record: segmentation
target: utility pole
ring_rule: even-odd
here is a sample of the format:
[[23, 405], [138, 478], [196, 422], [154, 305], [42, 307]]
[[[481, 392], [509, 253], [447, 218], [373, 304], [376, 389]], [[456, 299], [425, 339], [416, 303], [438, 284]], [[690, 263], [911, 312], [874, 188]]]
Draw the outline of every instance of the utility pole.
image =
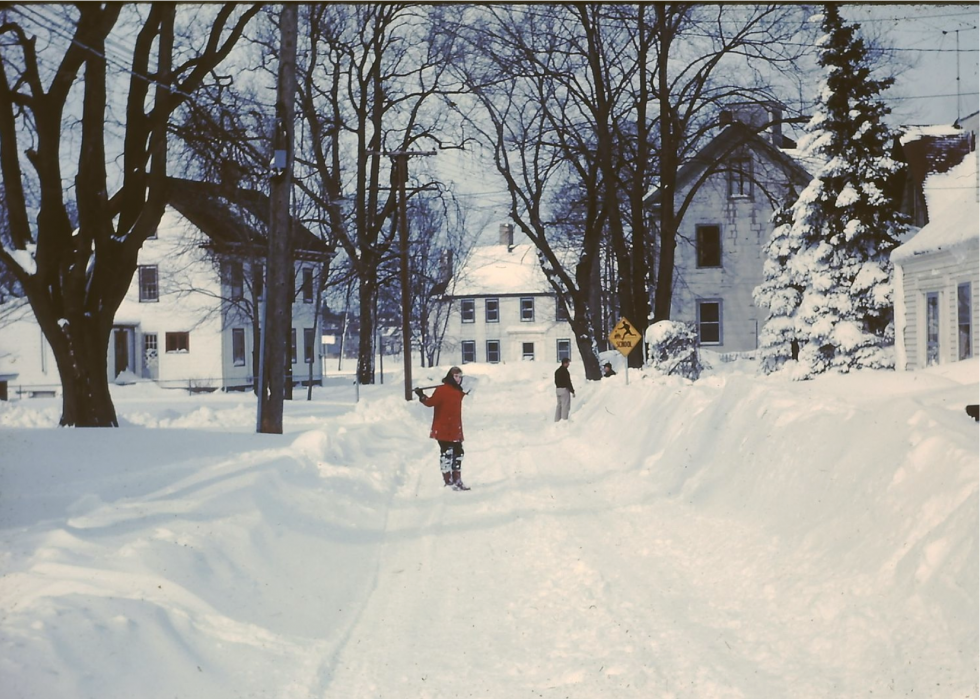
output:
[[260, 366], [257, 432], [279, 434], [283, 433], [283, 403], [285, 394], [286, 364], [289, 360], [292, 291], [287, 288], [292, 276], [290, 197], [292, 186], [294, 124], [296, 80], [297, 26], [297, 6], [293, 3], [284, 3], [280, 13], [281, 42], [272, 171], [270, 190], [270, 216], [266, 295], [261, 332]]
[[408, 178], [408, 157], [415, 155], [435, 155], [435, 151], [419, 152], [399, 151], [388, 154], [392, 157], [398, 191], [397, 226], [399, 230], [400, 244], [400, 276], [402, 291], [402, 328], [404, 371], [404, 395], [406, 401], [411, 401], [413, 396], [412, 387], [411, 309], [409, 250], [409, 235], [407, 219], [407, 199], [406, 186]]

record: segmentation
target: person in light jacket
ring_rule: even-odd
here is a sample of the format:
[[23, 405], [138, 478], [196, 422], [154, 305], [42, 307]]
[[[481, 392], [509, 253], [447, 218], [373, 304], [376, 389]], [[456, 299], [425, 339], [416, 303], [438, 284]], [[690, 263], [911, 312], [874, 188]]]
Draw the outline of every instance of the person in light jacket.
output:
[[465, 394], [461, 386], [462, 372], [460, 368], [453, 366], [431, 396], [427, 397], [420, 388], [415, 389], [415, 393], [423, 405], [434, 408], [430, 437], [438, 442], [440, 450], [439, 464], [444, 480], [444, 485], [459, 491], [470, 490], [461, 480], [461, 467], [464, 455], [461, 411], [462, 401]]
[[562, 358], [561, 365], [555, 372], [555, 380], [557, 403], [555, 415], [555, 422], [568, 419], [570, 410], [571, 398], [575, 393], [568, 370], [570, 362], [570, 358]]

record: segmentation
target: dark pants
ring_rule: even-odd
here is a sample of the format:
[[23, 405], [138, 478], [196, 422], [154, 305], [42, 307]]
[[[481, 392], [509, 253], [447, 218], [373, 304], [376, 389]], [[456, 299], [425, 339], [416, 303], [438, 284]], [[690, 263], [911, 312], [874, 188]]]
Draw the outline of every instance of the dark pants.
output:
[[440, 451], [440, 470], [444, 473], [448, 473], [451, 471], [460, 471], [464, 453], [463, 447], [461, 442], [450, 442], [438, 440]]

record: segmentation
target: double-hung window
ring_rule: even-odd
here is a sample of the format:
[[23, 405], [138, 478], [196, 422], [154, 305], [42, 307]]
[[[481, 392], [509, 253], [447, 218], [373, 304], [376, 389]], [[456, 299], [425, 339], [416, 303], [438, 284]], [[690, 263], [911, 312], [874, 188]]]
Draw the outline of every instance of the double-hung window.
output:
[[958, 356], [959, 360], [967, 359], [973, 357], [972, 342], [972, 286], [970, 282], [958, 283], [957, 292], [958, 338]]
[[925, 338], [926, 360], [926, 366], [940, 364], [940, 349], [941, 345], [940, 332], [940, 292], [934, 291], [925, 293], [925, 302], [926, 334]]
[[302, 286], [301, 290], [302, 294], [302, 299], [304, 303], [313, 303], [314, 299], [314, 288], [313, 269], [304, 267], [302, 270]]
[[240, 260], [230, 260], [228, 263], [228, 276], [229, 292], [231, 300], [236, 301], [242, 300], [244, 296], [244, 280], [243, 265]]
[[721, 242], [721, 230], [719, 225], [697, 225], [696, 230], [696, 241], [697, 267], [701, 268], [722, 267]]
[[558, 322], [569, 322], [569, 316], [567, 308], [564, 301], [559, 297], [555, 296], [555, 301], [556, 313], [555, 320]]
[[487, 298], [485, 302], [485, 323], [495, 323], [499, 322], [499, 299], [495, 298]]
[[254, 295], [257, 300], [263, 298], [264, 292], [264, 268], [262, 264], [259, 263], [252, 266], [252, 283]]
[[244, 328], [234, 328], [232, 331], [232, 348], [233, 362], [234, 366], [244, 366], [246, 361], [246, 355], [245, 332]]
[[304, 328], [304, 362], [311, 365], [314, 361], [315, 353], [315, 339], [314, 328]]
[[159, 299], [158, 276], [158, 269], [156, 265], [147, 265], [138, 267], [139, 291], [139, 300], [141, 303], [150, 302], [157, 302]]
[[520, 320], [523, 322], [534, 322], [534, 297], [524, 297], [520, 299]]
[[700, 343], [704, 345], [722, 345], [722, 304], [720, 300], [703, 300], [698, 302], [698, 311], [697, 324]]
[[460, 306], [461, 322], [466, 323], [475, 323], [475, 299], [461, 299]]
[[462, 361], [464, 364], [471, 363], [476, 361], [476, 341], [467, 340], [461, 342], [462, 357]]
[[486, 343], [486, 355], [488, 363], [500, 363], [500, 344], [499, 340], [488, 340]]

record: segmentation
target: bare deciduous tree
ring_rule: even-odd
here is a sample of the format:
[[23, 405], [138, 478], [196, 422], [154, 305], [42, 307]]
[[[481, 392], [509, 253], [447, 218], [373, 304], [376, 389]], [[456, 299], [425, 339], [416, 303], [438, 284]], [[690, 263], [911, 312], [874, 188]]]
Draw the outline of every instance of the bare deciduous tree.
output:
[[[37, 27], [17, 9], [7, 11], [0, 29], [5, 48], [0, 56], [0, 160], [13, 253], [0, 250], [0, 260], [19, 280], [56, 359], [63, 388], [62, 426], [118, 426], [108, 386], [107, 351], [114, 315], [132, 281], [141, 245], [156, 229], [165, 208], [168, 144], [167, 131], [173, 112], [192, 96], [235, 45], [258, 6], [219, 5], [198, 7], [192, 19], [185, 6], [163, 3], [141, 6], [120, 4], [80, 3], [64, 9], [66, 22], [48, 33], [43, 55], [37, 49]], [[107, 39], [120, 22], [139, 27], [131, 53], [123, 59]], [[124, 101], [120, 140], [107, 126], [111, 108]], [[32, 211], [25, 195], [25, 179], [36, 180], [40, 195], [39, 206]], [[179, 26], [200, 33], [196, 41], [181, 45]], [[74, 162], [69, 163], [68, 138], [78, 133], [79, 142]], [[68, 204], [72, 196], [78, 207], [78, 227], [72, 226]], [[75, 129], [64, 128], [69, 116], [77, 121]], [[79, 99], [79, 114], [71, 113]], [[109, 169], [118, 162], [118, 174]]]
[[374, 383], [375, 331], [377, 300], [380, 288], [379, 271], [393, 244], [391, 220], [396, 200], [396, 181], [390, 158], [395, 153], [427, 152], [443, 143], [443, 119], [438, 98], [444, 93], [445, 72], [454, 59], [453, 36], [442, 33], [438, 16], [448, 11], [446, 7], [405, 4], [345, 5], [327, 3], [308, 6], [303, 13], [308, 44], [301, 46], [298, 112], [309, 138], [298, 146], [297, 161], [300, 171], [297, 182], [304, 194], [323, 208], [335, 237], [358, 278], [360, 329], [357, 376], [360, 383]]

